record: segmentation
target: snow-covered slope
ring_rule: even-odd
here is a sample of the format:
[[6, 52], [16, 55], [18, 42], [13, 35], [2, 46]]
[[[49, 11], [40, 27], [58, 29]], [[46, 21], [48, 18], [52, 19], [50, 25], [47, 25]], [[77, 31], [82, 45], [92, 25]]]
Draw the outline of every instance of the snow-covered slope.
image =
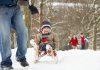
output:
[[[53, 60], [52, 58], [48, 56], [44, 56], [44, 57], [40, 59], [40, 63], [34, 64], [34, 50], [33, 48], [29, 48], [27, 52], [26, 58], [27, 56], [27, 61], [28, 61], [30, 65], [29, 67], [25, 67], [25, 68], [20, 66], [20, 65], [16, 60], [15, 56], [16, 52], [16, 49], [12, 50], [12, 56], [13, 66], [15, 69], [16, 70], [100, 70], [100, 51], [86, 50], [78, 50], [74, 49], [76, 50], [62, 51], [58, 51], [57, 54], [58, 52], [58, 57], [59, 61], [58, 64], [49, 63]], [[1, 58], [0, 60], [1, 62]]]

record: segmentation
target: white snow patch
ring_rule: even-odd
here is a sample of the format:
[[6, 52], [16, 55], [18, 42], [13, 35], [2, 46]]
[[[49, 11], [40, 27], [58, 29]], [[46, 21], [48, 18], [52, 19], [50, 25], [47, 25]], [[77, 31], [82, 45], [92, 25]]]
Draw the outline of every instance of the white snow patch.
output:
[[[19, 62], [16, 61], [16, 56], [15, 58], [16, 50], [17, 49], [13, 49], [12, 52], [12, 57], [11, 57], [13, 64], [14, 70], [100, 70], [100, 51], [86, 50], [76, 50], [78, 49], [73, 50], [63, 51], [59, 51], [57, 52], [58, 56], [58, 60], [59, 60], [58, 64], [48, 63], [53, 60], [50, 56], [45, 56], [39, 60], [42, 61], [47, 61], [47, 63], [40, 63], [42, 62], [35, 64], [34, 63], [34, 48], [28, 48], [28, 50], [26, 56], [27, 60], [29, 63], [29, 67], [25, 67], [25, 68], [20, 66]], [[1, 58], [0, 56], [0, 60], [1, 62]]]

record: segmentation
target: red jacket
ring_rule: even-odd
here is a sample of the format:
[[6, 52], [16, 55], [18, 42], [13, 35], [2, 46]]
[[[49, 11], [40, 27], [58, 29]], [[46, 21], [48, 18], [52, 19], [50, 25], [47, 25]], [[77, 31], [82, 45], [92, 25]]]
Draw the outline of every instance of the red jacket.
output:
[[70, 43], [71, 45], [76, 46], [77, 46], [78, 42], [77, 37], [74, 38], [76, 39], [72, 38], [71, 37]]
[[81, 44], [84, 45], [85, 45], [85, 41], [84, 37], [81, 37]]

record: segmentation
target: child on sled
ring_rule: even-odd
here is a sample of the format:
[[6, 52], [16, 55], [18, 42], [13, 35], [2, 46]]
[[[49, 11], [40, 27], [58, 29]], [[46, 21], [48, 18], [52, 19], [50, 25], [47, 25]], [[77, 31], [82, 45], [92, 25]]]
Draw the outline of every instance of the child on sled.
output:
[[53, 57], [54, 61], [57, 61], [57, 54], [55, 48], [59, 48], [59, 40], [57, 34], [52, 31], [51, 28], [50, 22], [46, 21], [43, 21], [43, 24], [41, 28], [41, 32], [37, 34], [35, 38], [35, 43], [36, 41], [37, 47], [34, 49], [36, 50], [35, 57], [35, 62], [38, 62], [40, 58], [47, 54], [47, 55], [52, 56], [52, 59]]

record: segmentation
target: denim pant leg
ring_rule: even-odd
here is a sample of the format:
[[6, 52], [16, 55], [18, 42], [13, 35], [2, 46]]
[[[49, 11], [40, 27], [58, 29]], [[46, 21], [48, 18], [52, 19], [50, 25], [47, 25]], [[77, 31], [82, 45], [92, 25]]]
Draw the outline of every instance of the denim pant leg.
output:
[[22, 61], [26, 60], [25, 55], [27, 51], [27, 42], [28, 38], [27, 34], [28, 36], [28, 31], [26, 27], [23, 19], [23, 15], [21, 11], [19, 6], [17, 6], [12, 20], [13, 23], [12, 24], [16, 31], [17, 35], [17, 44], [18, 48], [17, 51], [16, 56], [18, 60]]
[[81, 45], [81, 49], [85, 49], [85, 45]]
[[6, 67], [4, 66], [8, 67], [12, 65], [12, 62], [10, 58], [11, 58], [11, 51], [10, 38], [10, 28], [11, 20], [10, 22], [11, 18], [10, 20], [11, 14], [10, 13], [12, 12], [8, 13], [9, 11], [7, 8], [3, 7], [0, 6], [0, 34], [1, 38], [0, 36], [1, 41], [0, 39], [1, 43], [1, 48], [0, 46], [1, 50], [0, 49], [2, 59], [1, 66], [4, 67], [2, 66]]

